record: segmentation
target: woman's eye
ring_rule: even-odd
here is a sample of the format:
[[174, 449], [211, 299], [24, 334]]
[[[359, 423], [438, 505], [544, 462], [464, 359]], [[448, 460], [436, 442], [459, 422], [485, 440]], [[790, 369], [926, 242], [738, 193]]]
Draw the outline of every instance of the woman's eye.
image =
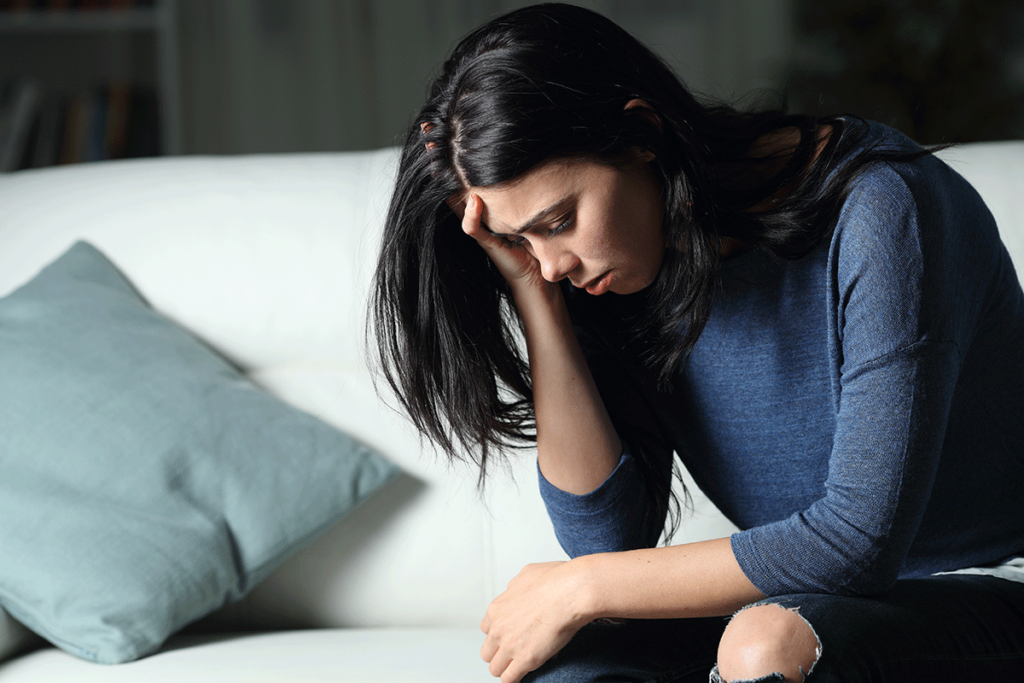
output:
[[567, 229], [571, 225], [573, 221], [572, 217], [568, 217], [570, 218], [565, 219], [561, 224], [551, 230], [547, 233], [547, 237], [553, 237], [561, 233]]
[[[570, 217], [556, 227], [549, 230], [544, 236], [550, 238], [559, 234], [571, 226], [573, 219]], [[505, 235], [506, 242], [510, 245], [517, 246], [521, 246], [526, 244], [526, 237], [522, 236]]]

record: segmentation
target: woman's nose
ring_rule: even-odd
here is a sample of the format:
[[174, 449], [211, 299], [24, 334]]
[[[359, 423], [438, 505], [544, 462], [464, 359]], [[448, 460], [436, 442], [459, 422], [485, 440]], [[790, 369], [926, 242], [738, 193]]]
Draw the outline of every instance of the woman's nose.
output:
[[563, 279], [578, 266], [579, 260], [570, 250], [554, 247], [550, 245], [534, 246], [535, 255], [540, 263], [542, 276], [549, 282], [557, 282]]

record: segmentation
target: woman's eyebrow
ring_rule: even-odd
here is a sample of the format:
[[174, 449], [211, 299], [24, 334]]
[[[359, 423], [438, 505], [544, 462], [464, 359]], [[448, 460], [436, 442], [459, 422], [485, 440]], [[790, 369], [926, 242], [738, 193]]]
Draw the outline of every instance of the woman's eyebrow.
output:
[[488, 229], [492, 234], [504, 236], [517, 236], [521, 235], [538, 223], [556, 212], [560, 209], [571, 199], [571, 195], [566, 195], [546, 208], [541, 210], [526, 222], [525, 224], [509, 233], [497, 233], [492, 230]]

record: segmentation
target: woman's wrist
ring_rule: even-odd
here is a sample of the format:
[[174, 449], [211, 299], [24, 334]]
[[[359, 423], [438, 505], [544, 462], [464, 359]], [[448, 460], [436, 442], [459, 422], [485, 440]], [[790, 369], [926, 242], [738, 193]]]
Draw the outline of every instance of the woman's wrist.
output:
[[604, 595], [602, 576], [603, 554], [595, 554], [576, 557], [563, 566], [573, 573], [573, 581], [577, 588], [575, 593], [576, 602], [572, 609], [579, 615], [580, 626], [603, 617], [609, 616], [602, 596]]
[[559, 284], [542, 280], [536, 283], [523, 283], [512, 287], [512, 298], [521, 316], [525, 317], [538, 308], [549, 310], [553, 307], [557, 307], [565, 302]]

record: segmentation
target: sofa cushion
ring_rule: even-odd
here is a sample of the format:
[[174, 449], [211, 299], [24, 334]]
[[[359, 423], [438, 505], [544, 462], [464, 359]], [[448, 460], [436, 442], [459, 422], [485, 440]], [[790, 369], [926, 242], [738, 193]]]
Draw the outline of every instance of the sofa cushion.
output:
[[96, 667], [52, 648], [41, 649], [0, 665], [0, 679], [7, 683], [255, 683], [349, 683], [354, 682], [391, 683], [481, 683], [492, 680], [479, 654], [484, 637], [477, 627], [462, 628], [357, 628], [302, 630], [270, 633], [203, 636], [175, 636], [154, 656], [118, 667]]
[[398, 472], [395, 466], [332, 427], [256, 388], [213, 350], [151, 309], [114, 265], [92, 246], [80, 242], [26, 285], [0, 301], [0, 520], [0, 605], [23, 624], [70, 653], [101, 663], [126, 662], [154, 651], [171, 632], [242, 595], [292, 553]]

